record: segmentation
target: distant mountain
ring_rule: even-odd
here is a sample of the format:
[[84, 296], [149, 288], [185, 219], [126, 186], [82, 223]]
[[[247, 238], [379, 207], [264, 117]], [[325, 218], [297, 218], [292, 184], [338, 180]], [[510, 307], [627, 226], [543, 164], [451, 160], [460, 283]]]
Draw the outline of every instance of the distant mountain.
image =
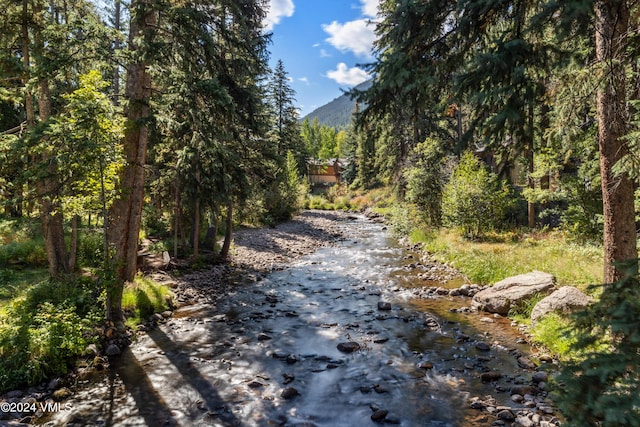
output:
[[[316, 117], [321, 125], [325, 125], [339, 129], [346, 128], [351, 122], [351, 116], [354, 110], [355, 105], [355, 101], [350, 99], [350, 97], [346, 94], [344, 94], [325, 105], [318, 108], [306, 116], [302, 120], [308, 118], [310, 122]], [[362, 90], [366, 90], [371, 86], [371, 82], [367, 81], [355, 87], [355, 89]]]

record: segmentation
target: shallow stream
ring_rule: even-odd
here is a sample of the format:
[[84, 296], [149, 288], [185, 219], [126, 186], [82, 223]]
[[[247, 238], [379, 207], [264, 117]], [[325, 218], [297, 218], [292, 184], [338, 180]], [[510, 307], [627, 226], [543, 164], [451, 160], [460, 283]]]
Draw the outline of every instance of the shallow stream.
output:
[[[517, 365], [516, 356], [531, 351], [507, 320], [493, 318], [481, 313], [456, 313], [450, 309], [471, 305], [470, 299], [444, 297], [425, 299], [416, 297], [414, 289], [424, 285], [415, 266], [416, 256], [390, 237], [381, 225], [359, 217], [341, 223], [350, 238], [305, 257], [289, 267], [238, 286], [215, 305], [204, 303], [183, 307], [158, 328], [140, 336], [137, 342], [121, 356], [111, 374], [80, 387], [70, 402], [74, 410], [55, 414], [52, 423], [74, 425], [125, 426], [373, 426], [379, 423], [430, 427], [489, 426], [496, 418], [469, 407], [470, 397], [493, 395], [499, 404], [517, 408], [506, 391], [512, 378], [532, 376]], [[505, 379], [502, 384], [481, 382], [480, 373], [499, 369]], [[352, 348], [337, 349], [340, 344], [351, 343]], [[478, 343], [487, 343], [490, 349], [478, 347]]]

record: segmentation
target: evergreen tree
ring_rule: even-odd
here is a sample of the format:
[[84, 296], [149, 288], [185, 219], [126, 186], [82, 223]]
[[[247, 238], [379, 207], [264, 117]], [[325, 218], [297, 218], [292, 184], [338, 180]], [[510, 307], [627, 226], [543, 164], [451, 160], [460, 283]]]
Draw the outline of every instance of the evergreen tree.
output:
[[298, 121], [298, 111], [294, 104], [295, 100], [295, 92], [290, 86], [287, 73], [281, 60], [279, 60], [273, 73], [270, 81], [267, 87], [267, 94], [271, 107], [274, 112], [274, 122], [273, 126], [272, 137], [277, 148], [276, 153], [284, 159], [288, 150], [293, 152], [297, 159], [304, 158], [306, 153], [304, 153], [300, 138], [301, 130]]

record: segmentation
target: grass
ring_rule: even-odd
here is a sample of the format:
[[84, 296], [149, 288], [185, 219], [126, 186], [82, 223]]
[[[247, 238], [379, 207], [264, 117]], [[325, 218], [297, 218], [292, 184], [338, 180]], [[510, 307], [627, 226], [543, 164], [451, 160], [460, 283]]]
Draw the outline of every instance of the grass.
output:
[[159, 284], [148, 278], [138, 276], [133, 283], [127, 285], [124, 291], [122, 305], [123, 309], [127, 315], [127, 326], [133, 327], [146, 321], [148, 317], [155, 313], [159, 313], [169, 309], [169, 301], [172, 296], [170, 289], [164, 285]]
[[534, 327], [530, 330], [533, 340], [544, 345], [545, 349], [551, 352], [558, 357], [565, 360], [573, 356], [572, 351], [572, 345], [575, 344], [576, 338], [569, 333], [570, 329], [570, 324], [569, 320], [555, 313], [551, 313], [538, 321]]
[[510, 233], [493, 236], [490, 240], [472, 241], [465, 239], [454, 231], [444, 229], [429, 233], [416, 230], [411, 236], [415, 243], [423, 243], [425, 249], [441, 261], [451, 263], [474, 283], [483, 284], [492, 284], [507, 277], [536, 270], [544, 271], [555, 276], [560, 286], [569, 285], [576, 286], [585, 292], [590, 284], [601, 283], [603, 279], [603, 261], [601, 248], [594, 245], [581, 245], [573, 243], [557, 232], [516, 234]]
[[49, 274], [47, 269], [43, 268], [27, 268], [23, 269], [4, 269], [0, 270], [0, 307], [11, 299], [22, 293], [35, 283], [41, 282], [47, 278]]

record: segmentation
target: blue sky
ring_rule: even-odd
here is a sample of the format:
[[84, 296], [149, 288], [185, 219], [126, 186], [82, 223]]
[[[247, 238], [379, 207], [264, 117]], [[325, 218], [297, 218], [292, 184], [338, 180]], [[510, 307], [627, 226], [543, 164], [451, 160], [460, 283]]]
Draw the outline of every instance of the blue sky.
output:
[[357, 65], [372, 62], [371, 50], [374, 39], [374, 25], [370, 23], [375, 17], [379, 0], [270, 0], [269, 14], [265, 23], [266, 29], [272, 32], [272, 42], [269, 48], [271, 55], [270, 63], [273, 69], [278, 60], [282, 60], [290, 79], [290, 85], [296, 92], [296, 106], [300, 109], [301, 117], [341, 95], [341, 90], [348, 89], [368, 79], [367, 73]]

